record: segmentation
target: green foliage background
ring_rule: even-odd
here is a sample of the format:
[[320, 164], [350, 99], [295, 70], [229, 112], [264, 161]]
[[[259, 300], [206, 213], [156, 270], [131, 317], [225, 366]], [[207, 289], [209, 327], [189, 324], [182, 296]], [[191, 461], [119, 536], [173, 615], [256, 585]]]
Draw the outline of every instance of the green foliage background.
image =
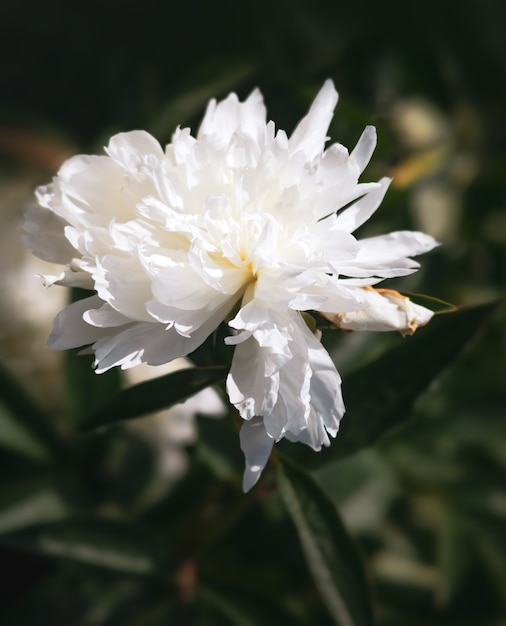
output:
[[[153, 449], [120, 425], [90, 434], [86, 426], [124, 417], [136, 397], [115, 400], [120, 384], [117, 372], [95, 377], [88, 358], [68, 354], [60, 399], [34, 392], [12, 358], [8, 324], [0, 336], [0, 528], [1, 625], [105, 626], [322, 624], [398, 626], [498, 626], [506, 624], [506, 341], [504, 304], [487, 305], [501, 298], [506, 284], [506, 48], [504, 36], [506, 5], [494, 0], [411, 3], [281, 0], [160, 2], [23, 0], [3, 3], [0, 9], [0, 186], [28, 178], [32, 188], [51, 179], [64, 153], [99, 151], [113, 132], [143, 127], [165, 144], [178, 124], [196, 127], [208, 100], [235, 91], [243, 98], [257, 85], [277, 126], [291, 131], [326, 78], [333, 78], [341, 97], [329, 135], [351, 149], [366, 123], [377, 126], [380, 143], [362, 180], [394, 175], [394, 185], [364, 234], [404, 228], [433, 229], [444, 245], [423, 259], [421, 272], [390, 286], [437, 297], [464, 307], [461, 312], [442, 314], [413, 337], [324, 334], [342, 376], [347, 411], [342, 432], [330, 450], [319, 455], [282, 444], [257, 488], [244, 497], [239, 486], [242, 462], [233, 417], [219, 421], [199, 418], [200, 441], [190, 449], [190, 471], [174, 486], [161, 485]], [[213, 352], [208, 344], [194, 358], [202, 368], [173, 384], [148, 390], [155, 408], [219, 378], [221, 371], [204, 366], [226, 364], [227, 355]], [[421, 109], [440, 129], [426, 140], [411, 141], [402, 126], [402, 111]], [[413, 123], [419, 130], [427, 117]]]

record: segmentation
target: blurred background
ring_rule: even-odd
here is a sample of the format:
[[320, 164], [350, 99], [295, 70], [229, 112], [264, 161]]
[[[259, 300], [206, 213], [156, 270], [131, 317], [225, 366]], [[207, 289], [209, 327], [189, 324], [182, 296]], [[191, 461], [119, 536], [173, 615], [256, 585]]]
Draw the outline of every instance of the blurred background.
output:
[[[435, 236], [443, 245], [422, 260], [422, 271], [395, 284], [396, 288], [431, 295], [465, 307], [501, 298], [506, 284], [506, 4], [496, 0], [408, 3], [397, 1], [348, 3], [323, 0], [187, 1], [183, 2], [92, 0], [86, 3], [20, 0], [1, 3], [0, 15], [0, 363], [56, 419], [62, 421], [66, 399], [61, 372], [63, 356], [44, 347], [54, 314], [65, 304], [65, 290], [45, 290], [35, 274], [47, 271], [19, 241], [22, 211], [33, 202], [34, 187], [49, 181], [65, 158], [77, 152], [100, 152], [112, 133], [145, 128], [166, 144], [177, 125], [197, 127], [208, 100], [234, 91], [243, 99], [255, 86], [262, 90], [270, 119], [290, 133], [327, 77], [333, 79], [341, 97], [328, 135], [351, 149], [368, 123], [378, 127], [378, 148], [361, 180], [392, 176], [394, 181], [381, 208], [361, 234], [368, 235], [406, 228], [423, 230]], [[345, 461], [339, 480], [319, 472], [363, 552], [373, 589], [380, 626], [504, 626], [506, 622], [506, 333], [504, 305], [474, 344], [418, 403], [415, 420], [398, 435]], [[128, 597], [136, 597], [127, 625], [162, 624], [140, 610], [153, 590], [141, 592], [132, 582], [112, 580], [90, 565], [48, 564], [44, 558], [22, 557], [5, 547], [3, 574], [12, 580], [4, 586], [5, 624], [28, 624], [27, 604], [44, 607], [46, 614], [34, 624], [115, 624]], [[354, 337], [333, 347], [337, 367], [344, 374], [403, 339], [396, 337]], [[9, 484], [12, 459], [5, 457], [0, 483]], [[306, 624], [327, 624], [308, 613]], [[25, 573], [10, 577], [20, 564]], [[104, 602], [104, 584], [111, 593]]]

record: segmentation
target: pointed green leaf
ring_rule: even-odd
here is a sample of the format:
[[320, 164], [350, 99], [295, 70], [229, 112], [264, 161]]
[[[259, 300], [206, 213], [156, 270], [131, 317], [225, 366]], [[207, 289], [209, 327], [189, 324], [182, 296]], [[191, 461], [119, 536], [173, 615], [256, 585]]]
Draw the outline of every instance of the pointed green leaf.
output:
[[197, 420], [199, 436], [196, 448], [196, 458], [206, 465], [213, 474], [222, 481], [230, 482], [236, 484], [239, 478], [237, 468], [243, 468], [243, 456], [239, 444], [237, 428], [232, 419], [211, 419], [206, 416], [199, 416]]
[[402, 292], [402, 294], [408, 297], [414, 303], [425, 307], [431, 310], [436, 314], [448, 313], [457, 311], [458, 307], [441, 299], [423, 294], [412, 293], [408, 292]]
[[85, 564], [113, 570], [125, 573], [143, 575], [156, 573], [158, 566], [162, 566], [164, 555], [156, 539], [126, 522], [90, 517], [49, 524], [4, 537], [2, 542], [16, 548], [52, 557], [67, 559]]
[[281, 626], [295, 626], [301, 622], [292, 610], [288, 610], [279, 592], [272, 596], [268, 596], [247, 584], [241, 577], [234, 583], [221, 584], [213, 579], [208, 585], [204, 580], [199, 586], [196, 599], [200, 614], [205, 616], [204, 624], [224, 626], [255, 626], [259, 624], [266, 626], [272, 625]]
[[97, 410], [121, 391], [121, 372], [120, 368], [114, 368], [104, 373], [97, 375], [92, 366], [94, 357], [90, 355], [79, 355], [77, 350], [69, 350], [65, 355], [65, 373], [67, 410], [66, 416], [73, 426], [80, 426], [90, 413]]
[[388, 432], [406, 422], [410, 416], [414, 403], [429, 386], [469, 345], [497, 308], [497, 302], [461, 310], [453, 314], [440, 316], [432, 320], [427, 327], [419, 329], [413, 337], [406, 337], [400, 347], [391, 350], [370, 364], [347, 376], [343, 382], [343, 391], [347, 412], [335, 441], [327, 448], [317, 454], [305, 455], [305, 459], [313, 466], [339, 459], [373, 443]]
[[10, 373], [0, 365], [0, 442], [9, 447], [28, 456], [34, 460], [44, 460], [50, 457], [52, 453], [59, 449], [59, 440], [57, 434], [52, 427], [50, 417], [37, 404]]
[[502, 600], [503, 607], [506, 602], [506, 536], [504, 531], [505, 525], [505, 515], [492, 515], [468, 510], [463, 513], [470, 516], [468, 517], [477, 549], [481, 559], [490, 573], [490, 581], [496, 586]]
[[70, 513], [69, 506], [65, 503], [54, 482], [50, 477], [43, 477], [4, 489], [0, 493], [0, 534], [17, 531], [32, 526], [43, 523], [57, 521], [65, 518]]
[[342, 523], [334, 504], [311, 475], [284, 458], [278, 465], [277, 477], [280, 494], [297, 530], [304, 554], [316, 585], [326, 606], [336, 625], [341, 626], [369, 626], [373, 624], [371, 605], [363, 567], [355, 546], [349, 537]]
[[226, 367], [203, 367], [180, 370], [161, 377], [138, 384], [125, 390], [119, 394], [98, 411], [86, 420], [83, 429], [88, 430], [99, 428], [121, 421], [138, 417], [169, 407], [182, 402], [203, 389], [222, 380], [226, 372]]
[[446, 606], [453, 600], [463, 579], [467, 573], [471, 563], [471, 556], [473, 545], [467, 525], [466, 518], [450, 508], [444, 511], [444, 515], [438, 530], [438, 561], [440, 576], [440, 581], [436, 592], [438, 601], [441, 606]]
[[[65, 416], [73, 426], [80, 425], [89, 414], [97, 410], [121, 391], [121, 372], [120, 368], [114, 368], [98, 376], [92, 367], [94, 358], [92, 354], [80, 354], [81, 348], [65, 351], [65, 387], [67, 411]], [[83, 289], [73, 288], [70, 292], [70, 302], [75, 302], [89, 296], [93, 293]]]
[[4, 447], [37, 462], [46, 461], [49, 459], [49, 453], [46, 447], [35, 437], [30, 432], [21, 421], [15, 418], [0, 401], [0, 446]]
[[251, 617], [250, 612], [246, 610], [231, 599], [215, 591], [205, 587], [200, 587], [198, 595], [199, 603], [204, 610], [207, 618], [212, 617], [210, 624], [217, 624], [235, 626], [254, 626], [259, 623]]

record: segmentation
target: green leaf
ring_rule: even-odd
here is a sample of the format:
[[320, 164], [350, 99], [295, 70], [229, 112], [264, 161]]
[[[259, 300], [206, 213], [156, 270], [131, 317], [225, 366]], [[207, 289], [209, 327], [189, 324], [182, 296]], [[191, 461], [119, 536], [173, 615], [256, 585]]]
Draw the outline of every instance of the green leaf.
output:
[[46, 447], [26, 429], [22, 421], [16, 419], [8, 409], [0, 403], [0, 446], [4, 447], [37, 462], [43, 462], [49, 460], [49, 453]]
[[228, 597], [206, 587], [200, 587], [198, 594], [199, 603], [205, 611], [206, 617], [214, 616], [215, 620], [211, 620], [210, 624], [215, 624], [235, 626], [254, 626], [259, 623], [251, 617], [250, 612], [246, 610]]
[[438, 560], [440, 579], [436, 592], [439, 605], [446, 606], [452, 601], [469, 569], [471, 562], [472, 541], [470, 536], [467, 519], [449, 507], [444, 514], [438, 529]]
[[302, 623], [294, 611], [287, 609], [285, 600], [278, 589], [272, 589], [272, 596], [250, 587], [243, 577], [238, 579], [233, 583], [222, 584], [214, 579], [208, 584], [204, 579], [199, 586], [197, 592], [197, 605], [199, 609], [199, 624], [223, 626], [255, 626], [259, 624], [266, 626], [272, 625], [281, 626], [295, 626]]
[[207, 624], [207, 617], [211, 618], [210, 624], [237, 626], [255, 626], [259, 624], [266, 626], [273, 623], [277, 626], [293, 626], [304, 623], [293, 611], [288, 609], [286, 600], [279, 593], [278, 589], [270, 589], [274, 592], [273, 596], [268, 596], [257, 589], [253, 589], [241, 579], [234, 584], [220, 584], [213, 580], [211, 584], [201, 583], [197, 591], [197, 606], [204, 610], [200, 612], [205, 614]]
[[121, 421], [138, 417], [169, 407], [182, 402], [203, 389], [222, 380], [226, 371], [225, 367], [205, 367], [180, 370], [158, 378], [141, 383], [123, 391], [85, 421], [83, 430], [95, 429]]
[[148, 538], [147, 533], [125, 522], [91, 517], [69, 520], [59, 523], [45, 525], [12, 535], [4, 537], [2, 542], [12, 547], [47, 556], [68, 559], [85, 564], [104, 568], [124, 573], [141, 575], [154, 574], [163, 563], [164, 554], [159, 544], [152, 535]]
[[423, 294], [412, 293], [408, 292], [402, 292], [402, 295], [406, 296], [414, 303], [425, 307], [431, 310], [436, 314], [448, 313], [457, 311], [458, 307], [441, 299]]
[[311, 475], [284, 458], [278, 462], [277, 478], [280, 494], [297, 530], [304, 554], [316, 585], [327, 608], [337, 626], [370, 626], [373, 622], [371, 606], [366, 580], [361, 561], [354, 545], [349, 537], [331, 500]]
[[43, 477], [4, 489], [0, 494], [0, 534], [17, 531], [21, 529], [43, 523], [62, 520], [69, 515], [70, 510], [50, 477]]
[[491, 574], [490, 579], [497, 588], [501, 598], [503, 607], [506, 606], [506, 536], [504, 531], [505, 525], [505, 515], [499, 516], [494, 516], [485, 514], [481, 514], [477, 511], [465, 511], [464, 514], [468, 515], [469, 524], [472, 528], [472, 532], [475, 540], [477, 549], [482, 560]]
[[216, 419], [205, 416], [198, 416], [198, 440], [196, 448], [196, 458], [206, 465], [213, 474], [222, 481], [229, 482], [236, 484], [239, 479], [239, 473], [238, 468], [243, 468], [244, 458], [239, 443], [238, 430], [232, 419]]
[[0, 443], [35, 460], [47, 460], [54, 452], [60, 448], [60, 443], [56, 432], [52, 427], [50, 417], [39, 407], [11, 374], [0, 365]]
[[370, 364], [347, 376], [343, 382], [343, 391], [347, 412], [335, 442], [318, 454], [304, 455], [308, 463], [319, 466], [332, 460], [337, 460], [375, 442], [391, 430], [405, 423], [410, 416], [414, 403], [429, 386], [469, 345], [497, 308], [497, 302], [463, 310], [450, 315], [444, 315], [432, 320], [426, 328], [419, 329], [413, 337], [406, 337], [401, 346], [389, 351]]
[[98, 375], [92, 367], [94, 357], [90, 355], [79, 355], [77, 350], [66, 351], [65, 358], [66, 399], [67, 409], [66, 417], [73, 426], [80, 426], [90, 413], [97, 410], [121, 391], [121, 370], [117, 367]]
[[[92, 367], [94, 358], [91, 354], [79, 354], [81, 348], [65, 351], [65, 385], [67, 412], [66, 417], [74, 426], [82, 424], [87, 415], [97, 410], [121, 391], [121, 368], [114, 368], [98, 376]], [[74, 287], [70, 292], [70, 302], [75, 302], [83, 298], [90, 296], [92, 292]]]

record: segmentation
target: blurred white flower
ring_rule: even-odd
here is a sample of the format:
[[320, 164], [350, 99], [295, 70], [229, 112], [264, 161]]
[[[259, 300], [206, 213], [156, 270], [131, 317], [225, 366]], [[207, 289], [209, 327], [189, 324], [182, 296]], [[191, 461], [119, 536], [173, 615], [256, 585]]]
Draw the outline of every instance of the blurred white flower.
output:
[[19, 239], [24, 209], [32, 197], [34, 185], [41, 180], [34, 171], [10, 174], [6, 172], [0, 175], [0, 282], [0, 362], [12, 375], [21, 380], [31, 395], [48, 411], [61, 412], [63, 404], [60, 371], [62, 358], [60, 354], [46, 349], [47, 336], [50, 331], [53, 319], [66, 302], [65, 292], [46, 294], [40, 287], [40, 280], [36, 275], [47, 270], [47, 264], [31, 255], [26, 247], [20, 245]]
[[65, 308], [57, 317], [49, 344], [57, 350], [92, 344], [98, 373], [118, 365], [126, 369], [144, 362], [155, 366], [191, 353], [225, 320], [234, 334], [225, 340], [236, 347], [227, 383], [228, 395], [244, 420], [240, 438], [247, 462], [243, 485], [246, 491], [256, 483], [274, 443], [284, 437], [305, 443], [317, 451], [336, 435], [344, 411], [339, 374], [322, 344], [307, 326], [300, 312], [315, 310], [331, 316], [370, 308], [372, 318], [376, 304], [363, 288], [387, 278], [411, 274], [419, 265], [409, 257], [426, 252], [438, 244], [424, 233], [403, 231], [359, 241], [351, 234], [377, 210], [390, 182], [357, 183], [377, 143], [374, 127], [367, 127], [351, 154], [339, 143], [325, 149], [326, 135], [338, 96], [331, 81], [327, 81], [290, 138], [268, 121], [260, 92], [256, 89], [242, 104], [234, 93], [221, 102], [211, 101], [195, 139], [188, 129], [177, 129], [165, 152], [148, 133], [137, 131], [112, 136], [104, 156], [78, 156], [66, 161], [50, 186], [38, 188], [39, 207], [28, 212], [25, 240], [39, 257], [66, 265], [61, 275], [45, 277], [48, 284], [75, 285], [95, 290], [97, 294]]
[[[196, 416], [200, 414], [210, 417], [224, 417], [227, 412], [226, 408], [218, 393], [211, 386], [185, 400], [185, 402], [174, 405], [169, 409], [160, 411], [138, 420], [132, 420], [130, 426], [134, 432], [141, 436], [155, 447], [159, 454], [161, 470], [164, 475], [174, 479], [182, 475], [187, 470], [188, 458], [185, 448], [195, 442], [196, 436]], [[130, 384], [138, 383], [185, 368], [191, 367], [192, 363], [187, 358], [180, 358], [162, 366], [154, 367], [144, 364], [127, 371], [127, 379]]]

